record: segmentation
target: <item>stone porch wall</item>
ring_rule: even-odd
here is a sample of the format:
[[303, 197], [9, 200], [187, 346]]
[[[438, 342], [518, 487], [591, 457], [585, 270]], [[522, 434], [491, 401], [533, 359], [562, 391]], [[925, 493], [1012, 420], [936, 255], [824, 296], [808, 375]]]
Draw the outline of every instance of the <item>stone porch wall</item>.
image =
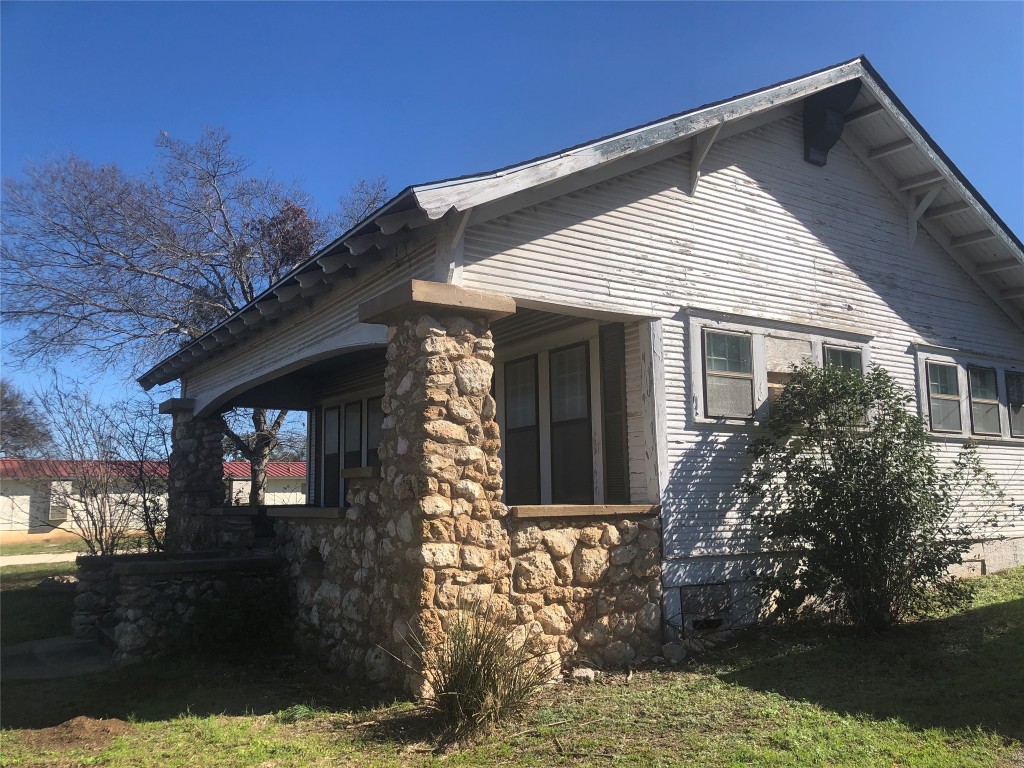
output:
[[630, 516], [612, 519], [590, 518], [511, 521], [512, 577], [512, 601], [516, 609], [518, 623], [537, 636], [551, 652], [557, 652], [562, 665], [624, 666], [661, 653], [662, 637], [661, 610], [661, 537], [659, 516]]
[[302, 518], [276, 520], [274, 549], [287, 563], [289, 597], [295, 647], [332, 668], [346, 671], [349, 675], [384, 682], [399, 682], [405, 673], [386, 651], [393, 619], [393, 594], [398, 581], [393, 568], [398, 530], [394, 522], [384, 519], [380, 513], [379, 479], [350, 479], [347, 495], [348, 507], [339, 519]]
[[[229, 557], [222, 552], [177, 553], [78, 557], [79, 582], [72, 625], [74, 637], [99, 640], [112, 644], [115, 661], [129, 663], [161, 657], [188, 647], [205, 647], [214, 638], [225, 636], [235, 629], [253, 638], [270, 629], [270, 624], [283, 617], [274, 613], [285, 610], [280, 595], [282, 562], [277, 558], [263, 556]], [[246, 616], [266, 618], [266, 622], [234, 628], [228, 625], [230, 621], [245, 620]]]

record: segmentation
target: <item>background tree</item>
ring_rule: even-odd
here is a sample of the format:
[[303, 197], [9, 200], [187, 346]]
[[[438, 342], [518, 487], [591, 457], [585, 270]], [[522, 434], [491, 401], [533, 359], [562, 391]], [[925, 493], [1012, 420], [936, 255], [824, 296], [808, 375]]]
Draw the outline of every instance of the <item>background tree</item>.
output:
[[[317, 214], [309, 197], [295, 186], [287, 187], [266, 175], [253, 175], [247, 161], [231, 151], [228, 134], [208, 128], [195, 143], [185, 142], [162, 133], [156, 142], [160, 165], [146, 175], [131, 176], [115, 165], [97, 165], [73, 155], [24, 168], [24, 180], [5, 179], [2, 215], [3, 321], [24, 331], [8, 348], [24, 362], [49, 362], [70, 355], [87, 357], [101, 367], [119, 366], [135, 374], [194, 339], [248, 303], [327, 241], [329, 230], [352, 223], [350, 218], [379, 206], [387, 192], [384, 179], [356, 183], [334, 217]], [[255, 503], [262, 500], [266, 465], [286, 416], [257, 409], [250, 416], [249, 440], [234, 432], [235, 444], [252, 466]]]
[[53, 441], [46, 426], [46, 420], [33, 399], [18, 388], [8, 379], [0, 377], [0, 456], [23, 458], [43, 456]]
[[[1011, 513], [984, 499], [996, 500], [1001, 495], [982, 466], [973, 443], [968, 443], [950, 469], [942, 469], [923, 420], [912, 412], [912, 397], [882, 368], [873, 366], [866, 376], [834, 366], [821, 369], [809, 364], [797, 368], [764, 423], [765, 435], [750, 446], [755, 459], [741, 486], [757, 502], [754, 514], [772, 551], [784, 554], [762, 584], [783, 614], [792, 614], [809, 604], [845, 617], [862, 627], [882, 630], [934, 605], [953, 607], [969, 597], [969, 585], [950, 576], [949, 567], [959, 564], [978, 527], [997, 525]], [[968, 525], [962, 500], [973, 493], [972, 525]]]
[[83, 384], [57, 378], [53, 387], [36, 395], [53, 439], [50, 458], [37, 461], [39, 492], [49, 495], [51, 507], [66, 511], [67, 530], [82, 538], [91, 554], [113, 554], [126, 548], [136, 531], [145, 531], [151, 548], [161, 549], [166, 516], [168, 425], [166, 418], [158, 415], [152, 402], [139, 400], [105, 403], [95, 400]]

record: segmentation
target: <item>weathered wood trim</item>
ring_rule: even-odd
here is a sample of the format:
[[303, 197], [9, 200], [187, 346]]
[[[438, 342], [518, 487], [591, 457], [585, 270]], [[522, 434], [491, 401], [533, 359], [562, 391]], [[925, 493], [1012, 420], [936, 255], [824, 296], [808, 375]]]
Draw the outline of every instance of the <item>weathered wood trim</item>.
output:
[[[992, 300], [1016, 326], [1024, 330], [1024, 315], [996, 291], [991, 284], [979, 277], [978, 265], [966, 258], [951, 246], [949, 234], [933, 220], [923, 217], [918, 222], [943, 250]], [[875, 176], [896, 200], [906, 204], [907, 199], [905, 183], [880, 164], [869, 164], [867, 156], [868, 149], [865, 144], [851, 134], [844, 136], [843, 140], [859, 159], [872, 170]], [[964, 186], [950, 176], [935, 171], [922, 176], [938, 177], [929, 182], [941, 181], [948, 182], [956, 192], [968, 200], [974, 200]], [[999, 240], [1010, 247], [1012, 251], [1017, 251], [1000, 230]], [[986, 213], [983, 217], [987, 223], [998, 230], [997, 226]], [[982, 207], [976, 203], [971, 206], [978, 215], [982, 215]], [[913, 129], [908, 124], [908, 131]]]
[[417, 312], [428, 312], [440, 310], [457, 311], [485, 317], [492, 320], [512, 314], [516, 311], [516, 302], [511, 297], [474, 290], [444, 283], [412, 279], [359, 304], [359, 318], [362, 323], [384, 324]]
[[722, 127], [721, 123], [693, 137], [690, 162], [690, 180], [689, 193], [691, 197], [695, 195], [703, 164]]
[[911, 196], [908, 226], [909, 240], [909, 246], [912, 248], [916, 240], [918, 229], [918, 224], [922, 217], [936, 197], [942, 190], [943, 186], [937, 185], [928, 191], [915, 206], [913, 198]]
[[461, 285], [464, 259], [465, 232], [470, 218], [470, 212], [452, 210], [442, 218], [436, 242], [435, 261], [435, 279], [440, 283], [447, 283], [455, 285]]
[[669, 465], [667, 445], [667, 423], [666, 412], [664, 350], [661, 319], [640, 323], [641, 383], [641, 396], [644, 408], [644, 448], [647, 459], [647, 496], [649, 501], [660, 502], [669, 477]]
[[659, 514], [661, 509], [661, 504], [621, 505], [526, 505], [514, 506], [509, 509], [514, 519], [530, 519], [598, 517], [648, 516]]
[[301, 519], [305, 518], [312, 519], [338, 520], [344, 517], [345, 508], [339, 507], [317, 507], [301, 505], [282, 505], [265, 507], [267, 516], [272, 518], [295, 519]]
[[986, 275], [1007, 270], [1024, 268], [1024, 263], [1016, 259], [1006, 259], [997, 261], [981, 263], [976, 270], [976, 275]]
[[209, 516], [227, 517], [231, 516], [246, 517], [252, 517], [258, 515], [258, 510], [247, 506], [226, 506], [222, 507], [212, 507], [207, 509], [203, 514]]
[[[370, 467], [365, 466], [357, 467], [345, 468], [341, 470], [341, 479], [379, 479], [381, 476], [381, 468], [377, 466]], [[363, 450], [365, 455], [365, 424], [363, 425], [364, 441]]]
[[179, 397], [177, 398], [170, 398], [159, 404], [159, 414], [172, 414], [181, 412], [193, 414], [196, 402], [193, 398], [187, 398]]

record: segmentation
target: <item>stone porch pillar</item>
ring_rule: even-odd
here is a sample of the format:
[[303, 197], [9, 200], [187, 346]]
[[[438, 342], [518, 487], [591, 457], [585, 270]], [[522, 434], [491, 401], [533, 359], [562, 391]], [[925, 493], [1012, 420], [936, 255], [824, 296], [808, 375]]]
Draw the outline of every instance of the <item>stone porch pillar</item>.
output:
[[415, 634], [429, 647], [441, 637], [448, 611], [476, 602], [510, 607], [510, 541], [502, 520], [508, 512], [501, 501], [500, 435], [491, 394], [493, 344], [489, 322], [516, 311], [513, 299], [447, 285], [413, 280], [359, 307], [362, 321], [389, 324], [384, 404], [385, 418], [381, 447], [381, 515], [393, 525], [395, 546], [390, 617], [391, 652], [415, 664], [405, 639]]
[[223, 478], [223, 421], [220, 416], [202, 417], [193, 415], [194, 400], [186, 398], [173, 398], [161, 404], [159, 412], [172, 415], [172, 448], [169, 461], [168, 496], [168, 512], [166, 541], [168, 551], [191, 551], [214, 548], [217, 544], [217, 535], [208, 513], [213, 509], [222, 507], [225, 502], [225, 488]]

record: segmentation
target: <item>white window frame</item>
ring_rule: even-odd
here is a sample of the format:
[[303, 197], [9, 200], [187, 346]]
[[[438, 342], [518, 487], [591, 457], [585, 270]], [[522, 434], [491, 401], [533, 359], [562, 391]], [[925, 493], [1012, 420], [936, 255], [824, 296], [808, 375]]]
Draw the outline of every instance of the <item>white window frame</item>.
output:
[[[858, 351], [861, 355], [862, 372], [866, 372], [871, 363], [871, 336], [852, 329], [838, 328], [826, 328], [725, 313], [690, 310], [688, 327], [690, 363], [688, 380], [691, 388], [690, 416], [695, 424], [748, 427], [758, 424], [767, 416], [769, 399], [766, 340], [772, 338], [806, 342], [810, 344], [810, 361], [822, 368], [825, 346]], [[705, 374], [704, 331], [745, 334], [750, 335], [753, 378], [754, 415], [753, 419], [728, 417], [710, 417], [706, 416], [704, 381]]]
[[537, 359], [538, 395], [537, 423], [539, 431], [540, 488], [542, 505], [552, 505], [551, 411], [549, 355], [551, 351], [586, 342], [588, 347], [590, 394], [591, 445], [593, 452], [593, 505], [604, 504], [604, 467], [602, 422], [600, 407], [602, 402], [600, 364], [599, 324], [594, 320], [565, 330], [496, 348], [494, 364], [495, 379], [494, 394], [497, 418], [501, 431], [501, 448], [499, 454], [504, 467], [505, 460], [504, 364], [535, 355]]
[[[1009, 416], [1008, 392], [1006, 372], [1024, 374], [1024, 362], [972, 352], [921, 344], [914, 344], [919, 415], [925, 420], [930, 433], [937, 438], [972, 439], [979, 442], [1004, 441], [1020, 444], [1024, 442], [1024, 435], [1016, 436], [1011, 434]], [[960, 396], [959, 400], [961, 421], [961, 431], [932, 430], [927, 367], [930, 363], [956, 366]], [[984, 368], [996, 371], [1000, 433], [973, 433], [968, 367]]]

